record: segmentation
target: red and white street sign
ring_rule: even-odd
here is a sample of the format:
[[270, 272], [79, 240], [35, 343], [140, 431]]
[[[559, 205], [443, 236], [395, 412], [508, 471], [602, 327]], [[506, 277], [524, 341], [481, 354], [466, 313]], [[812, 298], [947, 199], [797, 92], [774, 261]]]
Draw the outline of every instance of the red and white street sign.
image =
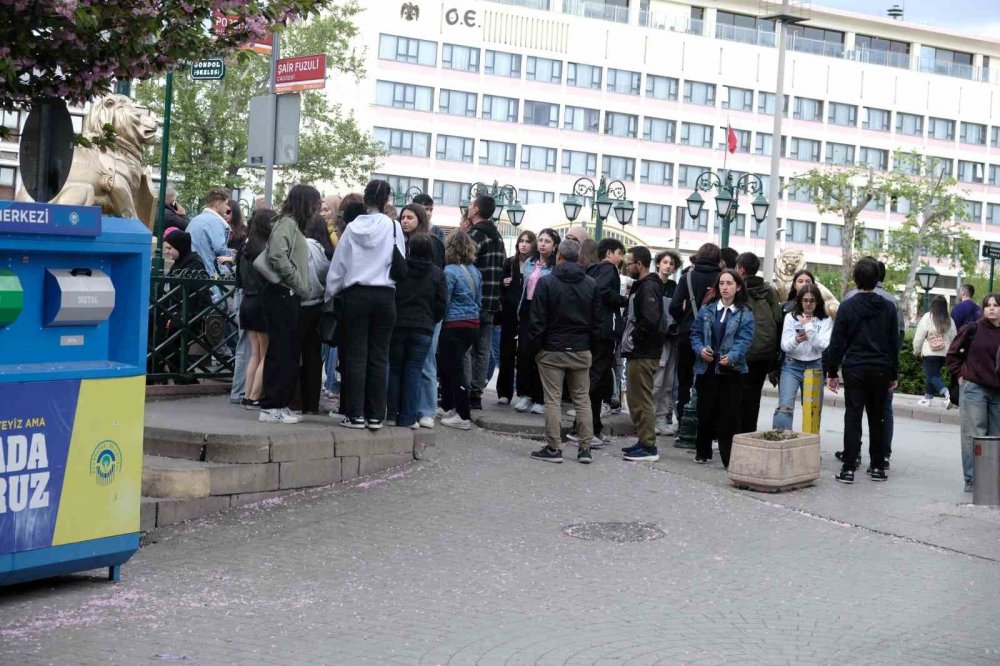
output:
[[275, 92], [279, 94], [314, 89], [321, 89], [325, 88], [326, 72], [326, 54], [319, 54], [307, 56], [279, 59], [276, 64], [275, 85]]
[[[263, 55], [271, 55], [273, 51], [273, 46], [275, 37], [274, 33], [270, 33], [263, 38], [251, 41], [242, 46], [241, 49], [246, 50], [250, 50]], [[230, 23], [236, 22], [240, 20], [239, 15], [225, 15], [217, 10], [213, 12], [213, 21], [215, 33], [221, 35], [225, 34]]]

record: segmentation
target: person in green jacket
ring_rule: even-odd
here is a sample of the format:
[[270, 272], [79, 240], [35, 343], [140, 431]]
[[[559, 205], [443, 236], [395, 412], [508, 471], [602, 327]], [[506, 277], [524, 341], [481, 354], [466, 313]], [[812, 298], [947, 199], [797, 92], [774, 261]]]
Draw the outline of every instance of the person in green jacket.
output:
[[260, 401], [260, 422], [297, 424], [301, 419], [287, 408], [293, 399], [300, 357], [299, 312], [302, 299], [309, 294], [308, 272], [309, 268], [307, 243], [304, 233], [307, 223], [319, 213], [322, 199], [317, 189], [307, 185], [296, 185], [290, 191], [284, 203], [278, 220], [274, 222], [265, 252], [268, 265], [279, 279], [277, 283], [268, 282], [260, 294], [265, 317], [269, 341], [264, 361], [263, 396]]

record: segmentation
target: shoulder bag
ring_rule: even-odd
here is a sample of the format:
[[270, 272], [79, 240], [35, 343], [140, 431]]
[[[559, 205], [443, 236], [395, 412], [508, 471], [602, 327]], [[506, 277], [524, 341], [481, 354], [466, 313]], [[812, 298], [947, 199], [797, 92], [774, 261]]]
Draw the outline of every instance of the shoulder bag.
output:
[[397, 237], [397, 222], [391, 221], [393, 228], [393, 251], [389, 276], [396, 284], [406, 278], [408, 272], [405, 258], [398, 248], [396, 243]]
[[282, 281], [280, 277], [273, 269], [267, 259], [269, 251], [269, 242], [260, 254], [253, 260], [253, 266], [270, 284], [278, 284]]

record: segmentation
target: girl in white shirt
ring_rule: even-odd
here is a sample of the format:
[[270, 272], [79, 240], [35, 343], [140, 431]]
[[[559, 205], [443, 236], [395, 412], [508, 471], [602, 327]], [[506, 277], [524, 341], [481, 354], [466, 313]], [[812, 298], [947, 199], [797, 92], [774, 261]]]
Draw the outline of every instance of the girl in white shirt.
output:
[[779, 403], [771, 424], [774, 429], [792, 430], [795, 400], [802, 387], [805, 374], [807, 370], [822, 370], [822, 356], [830, 342], [834, 320], [826, 316], [823, 298], [817, 286], [805, 283], [797, 292], [794, 308], [785, 317], [781, 339], [781, 348], [784, 354], [779, 387]]

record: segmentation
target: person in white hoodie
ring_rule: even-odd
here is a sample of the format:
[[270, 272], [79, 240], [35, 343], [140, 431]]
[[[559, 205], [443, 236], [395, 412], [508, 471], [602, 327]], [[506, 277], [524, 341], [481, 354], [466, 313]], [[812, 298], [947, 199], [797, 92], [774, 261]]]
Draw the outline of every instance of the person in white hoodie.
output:
[[812, 284], [806, 284], [797, 291], [794, 308], [785, 315], [781, 339], [781, 348], [784, 354], [779, 386], [779, 401], [772, 423], [773, 429], [792, 430], [795, 400], [802, 386], [806, 370], [822, 370], [822, 357], [831, 340], [833, 320], [826, 315], [823, 299], [819, 288]]
[[326, 299], [341, 298], [338, 332], [340, 338], [341, 378], [342, 382], [340, 411], [343, 416], [341, 425], [349, 428], [379, 430], [386, 412], [389, 347], [396, 318], [395, 297], [395, 283], [390, 276], [394, 247], [405, 257], [405, 236], [399, 224], [382, 213], [391, 194], [391, 188], [385, 180], [371, 180], [365, 188], [364, 203], [368, 213], [355, 218], [346, 228], [338, 242], [326, 280]]

